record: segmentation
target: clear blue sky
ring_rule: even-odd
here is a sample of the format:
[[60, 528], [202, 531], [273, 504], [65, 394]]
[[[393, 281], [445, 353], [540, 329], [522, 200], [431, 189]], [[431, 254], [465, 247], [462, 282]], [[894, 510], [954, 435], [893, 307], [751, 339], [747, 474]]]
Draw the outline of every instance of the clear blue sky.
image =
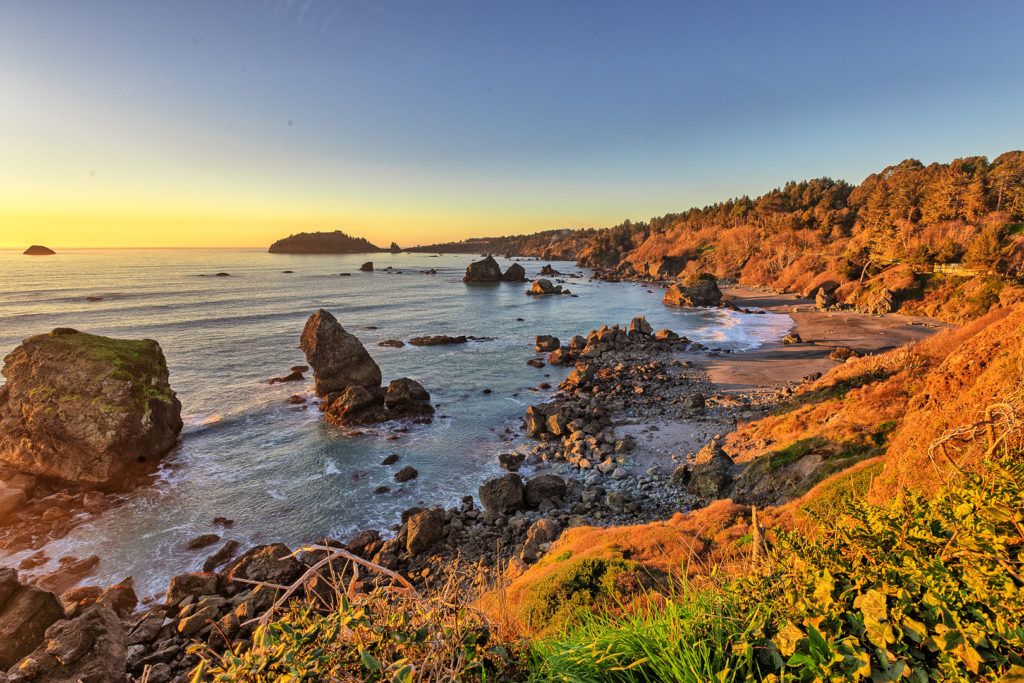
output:
[[0, 243], [261, 245], [297, 229], [343, 229], [382, 242], [412, 243], [558, 227], [603, 226], [771, 189], [790, 179], [829, 176], [858, 182], [867, 174], [911, 156], [929, 162], [976, 154], [991, 156], [1024, 146], [1024, 2], [553, 2], [313, 0], [273, 1], [0, 1]]

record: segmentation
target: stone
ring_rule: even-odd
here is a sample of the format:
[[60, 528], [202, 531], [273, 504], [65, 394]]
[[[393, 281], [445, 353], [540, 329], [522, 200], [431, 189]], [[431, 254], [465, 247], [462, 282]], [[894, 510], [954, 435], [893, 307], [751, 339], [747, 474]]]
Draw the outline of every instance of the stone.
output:
[[46, 630], [44, 641], [9, 674], [18, 681], [45, 681], [51, 683], [103, 683], [125, 681], [127, 650], [127, 638], [124, 626], [112, 610], [100, 603], [87, 608], [80, 616], [73, 619], [57, 621]]
[[467, 268], [463, 281], [467, 283], [496, 282], [502, 280], [502, 273], [499, 264], [492, 256], [488, 256], [482, 260], [470, 264]]
[[444, 534], [445, 516], [444, 510], [440, 508], [435, 508], [419, 512], [409, 517], [408, 521], [406, 547], [407, 551], [412, 554], [418, 554], [426, 550], [442, 538]]
[[390, 253], [394, 254], [401, 253], [402, 249], [398, 246], [396, 242], [392, 242], [389, 249]]
[[564, 498], [566, 491], [566, 483], [561, 477], [551, 474], [534, 476], [525, 482], [523, 498], [527, 506], [532, 508], [537, 507], [544, 501], [560, 501]]
[[359, 270], [363, 272], [374, 272], [374, 265], [372, 261], [370, 262], [365, 262], [360, 266]]
[[701, 410], [705, 408], [706, 404], [705, 397], [700, 393], [693, 393], [684, 397], [681, 402], [681, 406], [686, 409], [693, 410]]
[[731, 487], [733, 479], [732, 475], [733, 461], [718, 444], [712, 443], [701, 450], [697, 457], [697, 462], [691, 470], [689, 482], [687, 486], [687, 492], [697, 498], [704, 504], [725, 497]]
[[390, 382], [384, 399], [385, 405], [390, 409], [416, 402], [424, 402], [430, 400], [430, 395], [421, 384], [407, 377], [403, 377]]
[[490, 479], [478, 488], [478, 496], [485, 509], [505, 514], [515, 511], [522, 506], [524, 497], [524, 486], [520, 476], [512, 472], [503, 476]]
[[655, 338], [659, 340], [666, 341], [672, 341], [679, 340], [680, 336], [676, 333], [666, 328], [659, 331], [655, 334]]
[[400, 340], [391, 339], [378, 342], [378, 347], [401, 348], [405, 346], [405, 342]]
[[307, 321], [301, 336], [300, 345], [314, 374], [315, 390], [319, 396], [324, 397], [333, 392], [340, 392], [351, 386], [368, 387], [380, 387], [382, 377], [380, 369], [358, 339], [343, 328], [332, 314], [323, 309], [318, 309]]
[[682, 488], [686, 488], [690, 479], [690, 469], [685, 465], [680, 465], [675, 468], [670, 476], [670, 483], [675, 486]]
[[500, 466], [510, 472], [517, 472], [525, 458], [524, 454], [518, 453], [504, 453], [499, 454], [498, 459]]
[[257, 546], [247, 551], [221, 571], [220, 575], [229, 580], [240, 578], [280, 585], [289, 585], [300, 577], [305, 570], [305, 566], [293, 557], [288, 547], [281, 543], [269, 545]]
[[385, 466], [391, 465], [396, 463], [399, 461], [400, 457], [396, 452], [385, 457], [381, 464]]
[[653, 329], [649, 322], [646, 320], [645, 316], [640, 316], [633, 318], [630, 324], [629, 332], [631, 333], [643, 335], [650, 335], [653, 333]]
[[538, 335], [535, 339], [535, 349], [538, 353], [543, 352], [549, 352], [557, 350], [560, 348], [560, 342], [557, 337], [550, 335]]
[[108, 607], [115, 612], [119, 618], [125, 618], [133, 612], [138, 604], [138, 599], [130, 579], [104, 590], [98, 601], [99, 603]]
[[210, 572], [180, 574], [172, 577], [163, 603], [169, 607], [175, 607], [188, 597], [197, 598], [204, 596], [216, 594], [218, 585], [218, 575]]
[[783, 344], [797, 344], [804, 343], [800, 335], [794, 332], [791, 332], [784, 336], [782, 340]]
[[204, 560], [203, 569], [204, 572], [212, 572], [235, 556], [240, 546], [239, 542], [235, 540], [229, 540], [215, 553]]
[[218, 615], [218, 611], [216, 607], [212, 605], [207, 605], [199, 609], [178, 621], [176, 628], [181, 635], [187, 637], [191, 636], [209, 625], [208, 622], [215, 621]]
[[158, 342], [151, 340], [126, 340], [81, 333], [69, 328], [57, 328], [51, 333], [33, 336], [14, 349], [4, 360], [3, 376], [8, 380], [0, 389], [0, 462], [9, 464], [17, 471], [88, 488], [125, 488], [134, 474], [153, 470], [159, 460], [173, 447], [182, 428], [181, 405], [170, 386], [166, 361]]
[[700, 307], [719, 306], [722, 302], [722, 295], [713, 276], [706, 273], [689, 276], [670, 286], [663, 298], [663, 303], [674, 306], [687, 307]]
[[190, 540], [187, 545], [188, 549], [199, 549], [207, 547], [219, 541], [221, 537], [218, 534], [211, 533], [207, 534], [203, 534]]
[[56, 252], [49, 248], [41, 245], [33, 245], [26, 249], [23, 253], [23, 255], [54, 255]]
[[71, 557], [61, 558], [59, 569], [33, 582], [40, 588], [57, 593], [63, 593], [77, 583], [84, 577], [90, 574], [100, 562], [100, 558], [95, 555], [80, 559]]
[[570, 294], [569, 290], [564, 289], [560, 286], [553, 285], [549, 279], [539, 278], [533, 282], [532, 287], [525, 294], [533, 296], [557, 295]]
[[0, 671], [5, 671], [34, 650], [42, 643], [47, 630], [51, 625], [65, 616], [65, 611], [56, 595], [50, 592], [19, 583], [15, 571], [10, 569], [2, 569], [0, 573], [0, 597], [5, 597], [0, 603]]
[[418, 471], [414, 468], [410, 466], [406, 466], [394, 474], [394, 480], [400, 483], [404, 483], [412, 480], [418, 477]]
[[302, 381], [305, 379], [303, 374], [301, 372], [293, 371], [287, 375], [269, 380], [269, 384], [285, 383], [289, 382]]
[[432, 336], [420, 336], [409, 339], [409, 344], [416, 346], [427, 346], [450, 345], [462, 344], [466, 343], [470, 339], [465, 335], [452, 336], [446, 335], [434, 335]]
[[532, 524], [527, 532], [527, 537], [523, 549], [520, 554], [520, 558], [527, 563], [534, 563], [540, 557], [543, 547], [555, 541], [561, 533], [561, 526], [556, 520], [549, 518], [542, 518]]
[[502, 276], [502, 280], [508, 282], [522, 282], [526, 281], [525, 269], [519, 263], [512, 263]]

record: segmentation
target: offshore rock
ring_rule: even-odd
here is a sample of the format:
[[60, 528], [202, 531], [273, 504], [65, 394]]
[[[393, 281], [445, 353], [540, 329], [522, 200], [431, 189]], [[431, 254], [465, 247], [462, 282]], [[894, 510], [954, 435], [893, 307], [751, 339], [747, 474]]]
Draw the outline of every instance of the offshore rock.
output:
[[343, 328], [332, 314], [323, 309], [318, 309], [308, 320], [302, 333], [300, 345], [314, 374], [316, 393], [323, 398], [333, 392], [339, 392], [351, 386], [378, 387], [381, 383], [382, 377], [380, 369], [358, 339]]
[[719, 306], [722, 302], [722, 295], [713, 276], [706, 273], [692, 275], [673, 285], [668, 289], [663, 299], [663, 303], [674, 306], [689, 307], [698, 307]]
[[374, 272], [374, 263], [371, 261], [363, 263], [360, 267], [359, 270], [363, 272]]
[[170, 387], [166, 362], [158, 342], [151, 340], [122, 340], [82, 333], [68, 328], [57, 328], [53, 332], [28, 338], [5, 358], [2, 374], [8, 380], [0, 389], [0, 461], [24, 473], [72, 484], [96, 488], [125, 488], [133, 474], [153, 469], [159, 459], [174, 447], [182, 427], [180, 402]]
[[559, 285], [553, 285], [550, 280], [540, 278], [535, 280], [531, 288], [525, 293], [530, 296], [561, 295], [567, 295], [571, 293], [568, 289], [564, 289]]
[[56, 252], [49, 248], [41, 245], [32, 245], [22, 253], [25, 255], [54, 255]]
[[497, 282], [502, 280], [502, 273], [499, 264], [492, 256], [488, 256], [484, 259], [470, 264], [467, 268], [463, 281], [467, 283], [492, 282]]
[[526, 277], [525, 270], [522, 265], [516, 263], [512, 263], [502, 276], [502, 280], [508, 282], [526, 282]]

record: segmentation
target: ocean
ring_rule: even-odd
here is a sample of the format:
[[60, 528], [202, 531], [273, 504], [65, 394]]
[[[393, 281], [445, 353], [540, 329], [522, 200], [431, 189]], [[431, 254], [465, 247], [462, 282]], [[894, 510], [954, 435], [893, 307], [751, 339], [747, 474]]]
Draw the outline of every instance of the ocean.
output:
[[[86, 583], [108, 585], [131, 575], [141, 596], [161, 592], [172, 574], [197, 570], [217, 546], [192, 552], [184, 548], [188, 540], [202, 533], [219, 533], [247, 545], [281, 541], [291, 546], [327, 537], [344, 540], [364, 528], [389, 529], [404, 509], [417, 505], [454, 505], [499, 471], [496, 455], [514, 449], [526, 406], [546, 400], [551, 391], [534, 390], [542, 381], [557, 386], [569, 369], [527, 366], [537, 334], [553, 334], [565, 340], [605, 324], [627, 324], [635, 315], [645, 315], [655, 329], [668, 328], [712, 348], [742, 350], [781, 338], [793, 324], [787, 316], [669, 308], [661, 303], [662, 290], [635, 283], [607, 283], [568, 278], [565, 285], [578, 297], [525, 297], [528, 283], [463, 284], [464, 267], [480, 256], [415, 254], [281, 255], [258, 250], [70, 249], [48, 257], [30, 257], [13, 250], [0, 250], [0, 355], [6, 355], [26, 337], [63, 326], [114, 337], [157, 339], [167, 356], [171, 384], [182, 403], [185, 426], [176, 448], [166, 457], [154, 484], [125, 495], [122, 503], [46, 546], [49, 557], [99, 555], [102, 563]], [[421, 382], [431, 394], [438, 416], [431, 425], [412, 425], [405, 433], [384, 427], [355, 437], [325, 422], [320, 411], [286, 403], [292, 393], [312, 398], [312, 381], [271, 385], [267, 381], [306, 361], [297, 343], [307, 317], [318, 308], [326, 309], [363, 342], [382, 370], [385, 382], [405, 375]], [[440, 334], [494, 338], [455, 346], [382, 348], [379, 341]], [[418, 479], [398, 486], [391, 478], [395, 468], [379, 465], [392, 452], [419, 471]], [[562, 273], [587, 274], [569, 262], [552, 263]], [[523, 260], [528, 277], [535, 277], [543, 263]], [[231, 530], [212, 525], [215, 516], [235, 520]], [[360, 263], [373, 259], [376, 272], [359, 272]], [[0, 558], [0, 565], [18, 563], [23, 554]], [[389, 495], [372, 493], [381, 484], [393, 488]]]

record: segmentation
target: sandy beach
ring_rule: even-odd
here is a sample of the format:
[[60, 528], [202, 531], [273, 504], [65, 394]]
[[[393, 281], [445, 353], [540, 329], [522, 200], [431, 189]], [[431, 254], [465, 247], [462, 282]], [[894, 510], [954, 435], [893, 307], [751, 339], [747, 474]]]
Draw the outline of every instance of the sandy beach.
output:
[[790, 316], [795, 322], [793, 330], [804, 340], [799, 344], [770, 343], [749, 352], [715, 355], [689, 352], [678, 354], [677, 358], [690, 361], [705, 372], [722, 393], [748, 392], [761, 387], [777, 387], [797, 381], [813, 373], [824, 373], [840, 363], [828, 357], [836, 346], [847, 346], [862, 354], [879, 353], [923, 339], [950, 325], [934, 319], [896, 314], [877, 316], [851, 312], [816, 310], [813, 299], [805, 299], [793, 294], [782, 294], [740, 286], [723, 286], [723, 296], [742, 308], [757, 308]]

